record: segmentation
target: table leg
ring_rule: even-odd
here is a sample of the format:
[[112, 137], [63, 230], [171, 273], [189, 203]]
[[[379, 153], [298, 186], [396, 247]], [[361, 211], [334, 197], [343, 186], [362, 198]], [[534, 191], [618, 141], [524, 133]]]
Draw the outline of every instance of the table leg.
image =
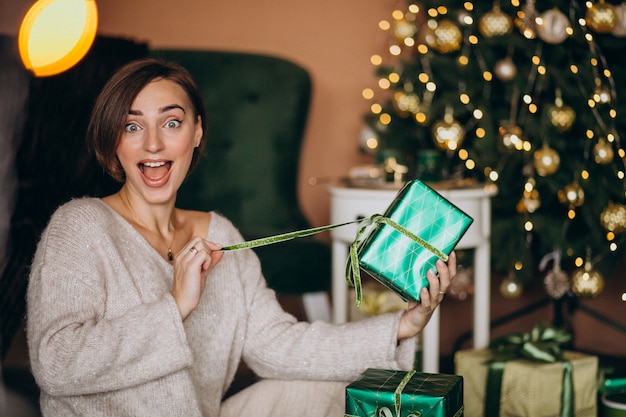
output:
[[474, 302], [473, 325], [474, 332], [473, 337], [473, 346], [477, 349], [485, 348], [489, 345], [490, 322], [490, 245], [488, 241], [476, 247], [475, 251], [474, 268]]
[[345, 242], [337, 241], [332, 241], [332, 315], [334, 323], [343, 323], [347, 321], [348, 305], [348, 288], [345, 279], [345, 266], [348, 256], [348, 247]]
[[440, 308], [437, 308], [433, 313], [428, 323], [421, 334], [422, 354], [422, 372], [431, 373], [439, 373], [439, 354], [440, 340], [439, 336], [440, 320]]

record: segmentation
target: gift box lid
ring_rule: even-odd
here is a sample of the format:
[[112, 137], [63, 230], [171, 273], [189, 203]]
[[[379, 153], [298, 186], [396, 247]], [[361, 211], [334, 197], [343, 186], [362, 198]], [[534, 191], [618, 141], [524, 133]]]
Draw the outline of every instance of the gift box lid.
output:
[[413, 371], [407, 372], [403, 371], [369, 368], [356, 380], [349, 384], [346, 388], [346, 416], [372, 417], [376, 416], [393, 417], [448, 417], [461, 416], [463, 412], [463, 384], [462, 377], [456, 375], [424, 373]]
[[376, 224], [360, 244], [358, 250], [359, 264], [362, 269], [407, 301], [420, 301], [420, 289], [428, 286], [426, 274], [429, 269], [436, 271], [435, 263], [439, 257], [431, 248], [444, 254], [449, 255], [473, 222], [472, 218], [423, 182], [416, 179], [407, 183], [400, 191], [383, 216], [400, 225], [424, 241], [425, 245], [421, 245], [392, 227], [383, 223]]

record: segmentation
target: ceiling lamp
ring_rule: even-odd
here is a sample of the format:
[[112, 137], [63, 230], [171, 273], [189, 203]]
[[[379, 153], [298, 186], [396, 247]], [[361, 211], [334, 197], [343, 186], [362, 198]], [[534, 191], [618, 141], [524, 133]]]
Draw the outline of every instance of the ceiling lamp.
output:
[[19, 52], [25, 67], [39, 77], [55, 75], [69, 69], [81, 60], [89, 50], [95, 38], [98, 20], [97, 11], [95, 0], [38, 0], [29, 10], [24, 18], [19, 31], [18, 40]]

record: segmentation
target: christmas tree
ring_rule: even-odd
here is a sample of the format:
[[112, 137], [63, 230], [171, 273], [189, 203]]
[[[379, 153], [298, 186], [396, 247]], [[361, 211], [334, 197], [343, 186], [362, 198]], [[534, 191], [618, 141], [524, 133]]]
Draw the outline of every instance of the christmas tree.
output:
[[492, 229], [493, 269], [517, 286], [543, 276], [546, 292], [557, 300], [567, 293], [589, 298], [601, 293], [605, 277], [626, 257], [626, 150], [623, 140], [626, 110], [621, 93], [626, 95], [626, 5], [605, 2], [549, 1], [472, 2], [426, 0], [404, 3], [378, 25], [387, 33], [388, 49], [372, 58], [379, 86], [362, 91], [371, 104], [360, 146], [375, 155], [379, 162], [391, 157], [408, 167], [410, 177], [495, 183], [499, 191], [493, 199]]

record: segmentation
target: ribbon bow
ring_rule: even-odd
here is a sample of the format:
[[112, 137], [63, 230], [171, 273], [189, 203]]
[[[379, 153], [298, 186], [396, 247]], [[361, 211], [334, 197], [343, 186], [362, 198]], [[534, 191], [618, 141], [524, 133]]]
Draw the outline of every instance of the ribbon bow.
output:
[[362, 300], [362, 293], [360, 271], [358, 257], [358, 248], [367, 236], [366, 232], [369, 228], [378, 224], [383, 223], [393, 228], [405, 236], [427, 249], [445, 262], [448, 260], [448, 255], [436, 248], [426, 241], [408, 230], [392, 220], [379, 214], [375, 214], [370, 217], [363, 219], [358, 226], [356, 238], [350, 246], [349, 257], [346, 263], [346, 273], [345, 273], [347, 284], [355, 287], [356, 298], [355, 305], [359, 307]]
[[561, 417], [574, 417], [573, 371], [572, 364], [568, 361], [564, 361], [561, 345], [571, 340], [571, 335], [565, 331], [549, 326], [545, 321], [541, 321], [528, 333], [514, 333], [503, 336], [492, 341], [489, 347], [492, 351], [493, 356], [489, 363], [489, 368], [487, 378], [487, 394], [485, 398], [485, 415], [498, 417], [499, 413], [502, 381], [505, 362], [509, 360], [520, 359], [526, 359], [539, 362], [548, 363], [563, 361], [563, 369], [561, 403]]
[[503, 362], [514, 359], [527, 359], [542, 362], [551, 363], [563, 360], [563, 353], [561, 346], [571, 340], [571, 335], [565, 331], [550, 326], [544, 321], [540, 321], [529, 333], [514, 333], [503, 336], [492, 341], [489, 347], [493, 353], [492, 362]]

